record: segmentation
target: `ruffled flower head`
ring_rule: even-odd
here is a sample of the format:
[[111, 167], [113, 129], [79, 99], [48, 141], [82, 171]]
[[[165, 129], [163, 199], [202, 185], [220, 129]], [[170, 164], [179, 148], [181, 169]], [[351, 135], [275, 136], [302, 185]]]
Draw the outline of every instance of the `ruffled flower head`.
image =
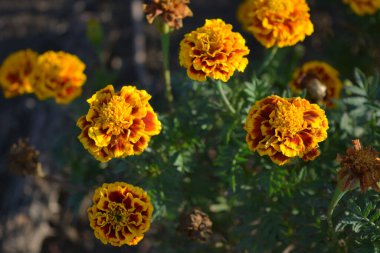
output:
[[339, 72], [334, 68], [328, 64], [324, 62], [316, 61], [311, 61], [306, 63], [299, 68], [293, 73], [293, 77], [290, 83], [290, 87], [294, 93], [301, 93], [304, 88], [307, 92], [307, 97], [309, 101], [316, 103], [322, 103], [331, 108], [334, 104], [333, 100], [340, 98], [340, 93], [343, 86], [339, 78]]
[[244, 57], [249, 54], [249, 49], [246, 47], [244, 38], [238, 32], [232, 32], [232, 25], [226, 23], [220, 19], [213, 19], [211, 20], [206, 20], [205, 25], [185, 35], [184, 39], [180, 42], [180, 50], [179, 57], [180, 65], [186, 68], [189, 78], [199, 81], [205, 81], [207, 77], [214, 79], [220, 79], [226, 83], [236, 70], [243, 72], [248, 64], [248, 59]]
[[14, 53], [7, 57], [3, 63], [0, 69], [0, 86], [2, 89], [5, 97], [8, 98], [33, 92], [33, 89], [30, 78], [35, 68], [37, 62], [38, 54], [30, 49], [25, 50], [21, 50]]
[[338, 173], [338, 179], [343, 181], [343, 190], [355, 188], [355, 184], [359, 181], [361, 191], [364, 192], [370, 187], [376, 191], [380, 193], [380, 189], [377, 183], [379, 182], [380, 178], [380, 158], [378, 158], [379, 153], [371, 147], [366, 147], [362, 148], [359, 138], [352, 141], [353, 147], [348, 148], [345, 155], [338, 155], [338, 161], [340, 161], [341, 168]]
[[306, 35], [311, 35], [314, 30], [312, 22], [310, 20], [309, 8], [305, 0], [246, 0], [238, 7], [238, 19], [242, 24], [245, 30], [253, 34], [258, 41], [264, 46], [268, 48], [275, 46], [280, 47], [291, 46], [305, 39]]
[[244, 129], [247, 131], [246, 140], [250, 150], [258, 152], [260, 156], [268, 155], [273, 162], [279, 165], [286, 164], [292, 157], [299, 157], [306, 161], [315, 159], [319, 154], [318, 143], [326, 139], [327, 137], [328, 121], [323, 110], [317, 104], [310, 104], [308, 100], [300, 98], [283, 98], [273, 95], [256, 102], [251, 108], [247, 117]]
[[44, 100], [42, 99], [54, 98], [57, 103], [68, 104], [82, 93], [82, 86], [86, 79], [86, 75], [84, 74], [85, 64], [77, 57], [71, 54], [60, 51], [58, 52], [48, 51], [38, 57], [37, 65], [33, 77], [33, 84], [35, 93], [39, 99]]
[[82, 131], [78, 138], [85, 148], [98, 160], [102, 162], [106, 162], [113, 158], [122, 158], [132, 155], [137, 155], [143, 152], [148, 145], [151, 136], [159, 134], [161, 129], [161, 123], [149, 103], [151, 96], [144, 90], [139, 90], [132, 86], [125, 86], [118, 92], [114, 92], [113, 85], [109, 85], [97, 92], [87, 101], [90, 106], [88, 113], [78, 119], [77, 125]]
[[343, 3], [348, 4], [354, 13], [355, 13], [360, 16], [373, 14], [379, 10], [380, 10], [380, 0], [343, 0]]
[[190, 0], [152, 0], [152, 2], [143, 6], [147, 21], [152, 24], [157, 17], [161, 17], [164, 23], [166, 23], [170, 28], [175, 29], [180, 29], [183, 25], [182, 20], [186, 17], [192, 16], [193, 14], [191, 10], [188, 6]]
[[114, 246], [131, 245], [135, 245], [143, 239], [145, 232], [149, 230], [152, 217], [153, 209], [149, 196], [143, 189], [123, 182], [105, 183], [101, 187], [97, 188], [93, 196], [93, 205], [87, 210], [91, 228], [94, 230], [95, 237], [101, 240], [105, 244], [110, 244]]

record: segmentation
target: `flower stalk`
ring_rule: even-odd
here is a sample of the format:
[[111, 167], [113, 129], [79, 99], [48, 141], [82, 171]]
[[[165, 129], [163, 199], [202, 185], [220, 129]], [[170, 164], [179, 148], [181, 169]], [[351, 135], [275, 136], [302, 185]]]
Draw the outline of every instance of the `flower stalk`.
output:
[[279, 47], [275, 46], [269, 50], [271, 51], [269, 52], [264, 60], [263, 64], [260, 67], [258, 71], [258, 75], [262, 73], [269, 65], [273, 60], [277, 53], [278, 49], [278, 48]]
[[166, 97], [167, 100], [169, 104], [169, 107], [172, 108], [173, 98], [171, 83], [171, 77], [169, 63], [169, 58], [170, 38], [170, 28], [168, 24], [164, 23], [162, 24], [161, 39], [161, 43], [163, 55], [163, 67]]
[[217, 80], [219, 81], [216, 81], [216, 85], [218, 90], [225, 105], [226, 105], [228, 109], [231, 113], [231, 114], [235, 114], [236, 112], [236, 111], [231, 104], [226, 96], [224, 91], [222, 85], [221, 81]]
[[331, 201], [330, 202], [327, 213], [327, 218], [329, 229], [329, 230], [334, 241], [336, 240], [336, 235], [335, 233], [332, 219], [333, 213], [337, 205], [347, 191], [348, 190], [343, 190], [343, 181], [341, 180], [339, 180]]

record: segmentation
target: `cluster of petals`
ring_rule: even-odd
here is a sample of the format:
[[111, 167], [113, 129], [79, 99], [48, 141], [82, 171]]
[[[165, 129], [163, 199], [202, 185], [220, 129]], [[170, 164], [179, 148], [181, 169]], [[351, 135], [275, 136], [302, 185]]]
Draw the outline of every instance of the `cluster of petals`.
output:
[[318, 93], [318, 85], [322, 85], [324, 89], [324, 93], [322, 97], [312, 102], [320, 102], [324, 104], [328, 107], [332, 107], [334, 104], [334, 100], [339, 99], [341, 91], [343, 85], [339, 78], [339, 72], [334, 68], [328, 64], [324, 62], [318, 61], [311, 61], [304, 64], [299, 68], [294, 71], [292, 80], [289, 85], [293, 92], [297, 93], [301, 93], [305, 88], [308, 93]]
[[380, 10], [380, 0], [343, 0], [344, 3], [349, 5], [353, 12], [361, 16], [365, 15], [369, 15], [373, 14], [379, 10]]
[[226, 23], [220, 19], [213, 19], [209, 20], [205, 20], [205, 25], [185, 35], [184, 39], [180, 42], [180, 48], [179, 59], [180, 65], [186, 68], [189, 78], [199, 81], [205, 81], [207, 77], [214, 79], [218, 79], [227, 82], [236, 70], [243, 72], [248, 64], [248, 59], [244, 57], [249, 54], [249, 50], [245, 44], [245, 41], [241, 34], [232, 31], [232, 25]]
[[238, 18], [245, 30], [253, 34], [256, 39], [264, 46], [268, 48], [275, 46], [279, 47], [292, 46], [299, 42], [304, 40], [307, 35], [311, 35], [314, 30], [313, 25], [310, 19], [309, 8], [305, 0], [246, 0], [238, 7]]
[[102, 241], [105, 244], [110, 244], [114, 246], [131, 245], [136, 245], [144, 237], [144, 233], [149, 230], [152, 217], [153, 209], [149, 196], [143, 189], [123, 182], [116, 182], [112, 183], [105, 183], [100, 187], [96, 189], [93, 198], [93, 205], [87, 210], [91, 228], [94, 230], [95, 237]]
[[146, 19], [151, 25], [157, 17], [161, 17], [164, 23], [166, 23], [170, 28], [175, 29], [182, 28], [183, 24], [182, 20], [186, 17], [194, 15], [191, 10], [188, 6], [190, 0], [153, 0], [148, 4], [144, 4], [143, 8], [146, 15]]
[[161, 123], [158, 119], [156, 114], [149, 103], [151, 96], [144, 90], [139, 90], [133, 86], [124, 86], [119, 92], [115, 92], [113, 85], [109, 85], [98, 91], [90, 98], [87, 101], [90, 106], [88, 113], [78, 119], [77, 126], [82, 130], [78, 138], [85, 148], [98, 160], [102, 162], [106, 162], [113, 158], [121, 158], [132, 155], [137, 155], [143, 152], [146, 148], [152, 136], [158, 134], [161, 130]]
[[18, 51], [12, 54], [5, 59], [0, 69], [0, 87], [2, 88], [5, 98], [10, 98], [21, 95], [33, 92], [33, 86], [30, 80], [35, 68], [37, 61], [38, 55], [39, 54], [30, 49]]
[[308, 100], [297, 97], [295, 98], [283, 98], [273, 95], [256, 102], [251, 108], [247, 117], [244, 128], [247, 131], [246, 140], [250, 150], [257, 151], [260, 156], [268, 155], [273, 162], [279, 165], [286, 164], [292, 157], [299, 157], [306, 161], [315, 159], [319, 154], [318, 143], [326, 139], [327, 137], [328, 121], [324, 111], [316, 104], [311, 104]]
[[359, 139], [352, 140], [353, 146], [348, 148], [345, 155], [338, 155], [338, 159], [340, 162], [341, 168], [338, 173], [338, 178], [343, 181], [343, 190], [355, 188], [357, 182], [361, 183], [360, 184], [360, 188], [362, 192], [366, 191], [370, 187], [376, 191], [380, 193], [380, 189], [378, 183], [380, 179], [380, 162], [379, 153], [374, 148], [370, 147], [366, 147], [362, 148], [361, 144]]
[[77, 56], [61, 51], [48, 51], [39, 56], [32, 80], [34, 87], [34, 91], [37, 97], [41, 100], [51, 98], [55, 98], [56, 103], [69, 103], [82, 93], [82, 87], [86, 79], [86, 75], [84, 73], [85, 65]]

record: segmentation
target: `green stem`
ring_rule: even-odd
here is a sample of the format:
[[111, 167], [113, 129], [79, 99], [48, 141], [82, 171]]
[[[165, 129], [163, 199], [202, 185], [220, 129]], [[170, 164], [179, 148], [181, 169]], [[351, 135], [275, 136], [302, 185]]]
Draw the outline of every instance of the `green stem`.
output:
[[343, 180], [339, 180], [336, 188], [331, 201], [328, 208], [327, 214], [327, 218], [329, 229], [329, 230], [334, 241], [336, 241], [336, 235], [335, 233], [332, 219], [333, 213], [337, 205], [341, 199], [347, 191], [348, 190], [342, 190], [342, 188]]
[[265, 70], [272, 61], [274, 58], [278, 50], [278, 46], [277, 48], [276, 46], [272, 48], [269, 53], [266, 57], [263, 63], [260, 67], [257, 73], [257, 75], [261, 74], [263, 70]]
[[163, 55], [163, 65], [164, 77], [166, 94], [166, 98], [169, 104], [169, 106], [172, 110], [173, 97], [171, 83], [171, 79], [169, 63], [169, 57], [170, 37], [170, 29], [168, 25], [164, 23], [162, 27], [161, 36], [161, 43]]
[[223, 90], [221, 81], [218, 81], [216, 82], [217, 88], [221, 96], [223, 101], [231, 113], [234, 114], [236, 113], [235, 109], [233, 108], [226, 96], [224, 90]]

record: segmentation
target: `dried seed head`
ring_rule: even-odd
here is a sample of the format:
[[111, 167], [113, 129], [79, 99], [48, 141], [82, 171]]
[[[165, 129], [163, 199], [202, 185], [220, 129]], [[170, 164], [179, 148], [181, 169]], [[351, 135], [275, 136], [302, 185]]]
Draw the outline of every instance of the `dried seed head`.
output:
[[371, 147], [366, 147], [362, 148], [361, 144], [359, 139], [352, 140], [354, 147], [347, 148], [346, 155], [338, 155], [338, 161], [340, 161], [341, 167], [338, 173], [339, 180], [344, 180], [343, 189], [344, 190], [348, 189], [349, 190], [354, 188], [357, 181], [359, 181], [361, 190], [362, 192], [366, 191], [370, 186], [376, 191], [380, 191], [380, 189], [377, 183], [380, 178], [380, 160], [378, 157], [379, 153]]
[[167, 24], [170, 28], [175, 29], [180, 29], [183, 25], [182, 20], [186, 17], [194, 15], [188, 6], [190, 0], [154, 0], [149, 4], [145, 4], [143, 6], [147, 21], [151, 24], [154, 22], [155, 18], [160, 16], [162, 18], [163, 22]]
[[212, 234], [212, 222], [206, 213], [205, 213], [198, 209], [194, 209], [191, 213], [189, 213], [182, 218], [179, 228], [179, 230], [183, 232], [187, 235], [189, 239], [198, 241], [203, 242], [207, 242]]
[[39, 160], [39, 151], [29, 144], [29, 140], [20, 138], [16, 143], [12, 145], [10, 151], [8, 155], [8, 168], [10, 171], [20, 175], [26, 175], [43, 176], [42, 166]]

